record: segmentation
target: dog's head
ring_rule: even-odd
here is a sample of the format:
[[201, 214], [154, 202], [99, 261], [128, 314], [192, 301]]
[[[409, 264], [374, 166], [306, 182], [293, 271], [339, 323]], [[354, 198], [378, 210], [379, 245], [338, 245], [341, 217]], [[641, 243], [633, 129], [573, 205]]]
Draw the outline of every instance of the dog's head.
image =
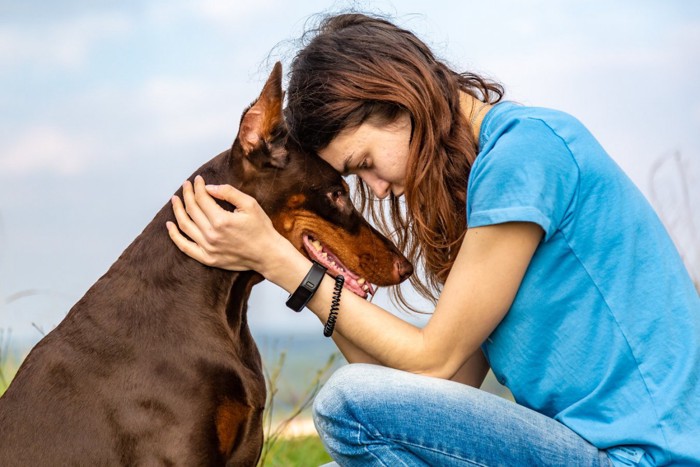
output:
[[234, 167], [239, 176], [239, 189], [256, 198], [271, 219], [276, 229], [303, 253], [327, 267], [330, 275], [344, 275], [346, 287], [363, 297], [374, 292], [372, 285], [396, 285], [411, 275], [413, 267], [390, 241], [370, 226], [354, 207], [350, 199], [348, 186], [339, 173], [317, 155], [304, 153], [289, 139], [283, 116], [282, 66], [277, 62], [258, 99], [243, 114], [238, 135], [230, 152]]

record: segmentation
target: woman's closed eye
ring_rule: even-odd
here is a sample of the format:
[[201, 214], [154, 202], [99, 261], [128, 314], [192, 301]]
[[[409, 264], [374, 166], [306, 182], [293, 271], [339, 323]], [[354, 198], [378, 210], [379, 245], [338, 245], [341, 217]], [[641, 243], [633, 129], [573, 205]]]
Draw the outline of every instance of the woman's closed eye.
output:
[[357, 172], [361, 170], [365, 170], [370, 168], [370, 163], [368, 158], [364, 157], [360, 162], [360, 163], [356, 165], [352, 168], [345, 168], [341, 174], [344, 178], [350, 175], [357, 174]]

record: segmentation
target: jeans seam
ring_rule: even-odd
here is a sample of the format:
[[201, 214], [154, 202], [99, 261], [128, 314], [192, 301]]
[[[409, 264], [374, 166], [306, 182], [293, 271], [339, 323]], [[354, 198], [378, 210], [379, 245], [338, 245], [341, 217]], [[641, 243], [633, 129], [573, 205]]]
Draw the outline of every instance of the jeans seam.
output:
[[406, 441], [398, 440], [394, 439], [390, 437], [385, 437], [388, 439], [398, 444], [408, 446], [414, 447], [437, 453], [441, 455], [467, 463], [473, 465], [483, 467], [487, 467], [487, 465], [473, 460], [464, 458], [448, 452], [435, 448], [429, 447], [415, 443], [411, 443]]
[[[385, 467], [389, 467], [389, 464], [387, 464], [380, 458], [370, 449], [369, 445], [362, 442], [362, 432], [364, 431], [367, 437], [374, 439], [382, 438], [383, 439], [387, 439], [386, 437], [382, 436], [380, 432], [377, 432], [379, 436], [375, 436], [370, 433], [361, 423], [357, 423], [358, 430], [357, 431], [357, 438], [358, 446], [363, 446], [366, 452], [372, 456], [380, 464]], [[402, 464], [406, 465], [403, 461]]]
[[362, 424], [358, 423], [357, 437], [358, 445], [364, 445], [367, 452], [377, 459], [384, 467], [388, 465], [379, 459], [376, 454], [369, 449], [366, 444], [362, 443], [362, 431], [366, 432], [366, 436], [372, 439], [379, 439], [388, 441], [398, 445], [413, 447], [429, 451], [454, 459], [476, 466], [483, 467], [488, 467], [487, 465], [473, 460], [464, 458], [456, 455], [436, 448], [430, 447], [420, 444], [397, 439], [390, 436], [383, 435], [380, 431], [376, 430], [376, 435], [373, 434], [368, 430]]

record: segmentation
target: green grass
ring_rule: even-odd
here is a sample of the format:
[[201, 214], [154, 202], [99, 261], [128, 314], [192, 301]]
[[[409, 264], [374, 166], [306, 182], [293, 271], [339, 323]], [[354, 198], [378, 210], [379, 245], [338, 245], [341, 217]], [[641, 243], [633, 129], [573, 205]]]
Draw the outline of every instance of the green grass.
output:
[[0, 397], [4, 393], [15, 374], [17, 370], [17, 365], [14, 365], [9, 362], [0, 360]]
[[0, 396], [4, 393], [15, 374], [19, 365], [15, 362], [13, 358], [10, 358], [9, 351], [8, 335], [0, 328]]
[[320, 440], [317, 436], [308, 436], [302, 437], [278, 440], [271, 448], [268, 455], [262, 464], [262, 467], [285, 467], [289, 466], [300, 467], [312, 466], [315, 467], [333, 461], [326, 452]]
[[[266, 434], [260, 460], [258, 465], [263, 467], [268, 466], [317, 466], [331, 461], [318, 436], [311, 436], [288, 438], [283, 435], [284, 428], [302, 414], [308, 415], [308, 410], [314, 397], [340, 358], [340, 354], [336, 352], [332, 353], [324, 365], [316, 371], [315, 375], [307, 380], [306, 385], [297, 396], [295, 402], [280, 412], [278, 405], [280, 394], [280, 383], [284, 379], [282, 375], [286, 360], [287, 351], [282, 351], [278, 356], [276, 361], [264, 365], [264, 370], [267, 389], [267, 399], [263, 418]], [[278, 419], [276, 423], [272, 423], [274, 419]]]
[[4, 393], [7, 387], [7, 383], [5, 379], [4, 374], [7, 372], [2, 368], [0, 368], [0, 395], [1, 397]]

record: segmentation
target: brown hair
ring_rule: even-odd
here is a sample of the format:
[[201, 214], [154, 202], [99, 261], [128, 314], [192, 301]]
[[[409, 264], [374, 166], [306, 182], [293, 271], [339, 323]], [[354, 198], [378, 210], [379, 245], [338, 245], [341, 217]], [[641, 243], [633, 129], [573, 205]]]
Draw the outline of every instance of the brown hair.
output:
[[[411, 116], [412, 129], [405, 183], [406, 217], [398, 199], [391, 194], [389, 212], [378, 203], [371, 191], [358, 177], [360, 206], [385, 234], [393, 236], [399, 247], [425, 276], [425, 283], [417, 273], [410, 280], [420, 294], [434, 302], [453, 264], [466, 230], [466, 194], [468, 177], [477, 149], [470, 124], [460, 112], [459, 90], [488, 103], [498, 102], [503, 97], [503, 87], [473, 73], [456, 73], [435, 57], [429, 48], [411, 32], [378, 17], [352, 13], [327, 17], [303, 36], [303, 47], [292, 61], [288, 90], [287, 121], [292, 135], [306, 151], [316, 152], [326, 147], [342, 130], [355, 128], [368, 120], [375, 125], [391, 122], [404, 110]], [[394, 295], [403, 306], [415, 310], [395, 288]]]

